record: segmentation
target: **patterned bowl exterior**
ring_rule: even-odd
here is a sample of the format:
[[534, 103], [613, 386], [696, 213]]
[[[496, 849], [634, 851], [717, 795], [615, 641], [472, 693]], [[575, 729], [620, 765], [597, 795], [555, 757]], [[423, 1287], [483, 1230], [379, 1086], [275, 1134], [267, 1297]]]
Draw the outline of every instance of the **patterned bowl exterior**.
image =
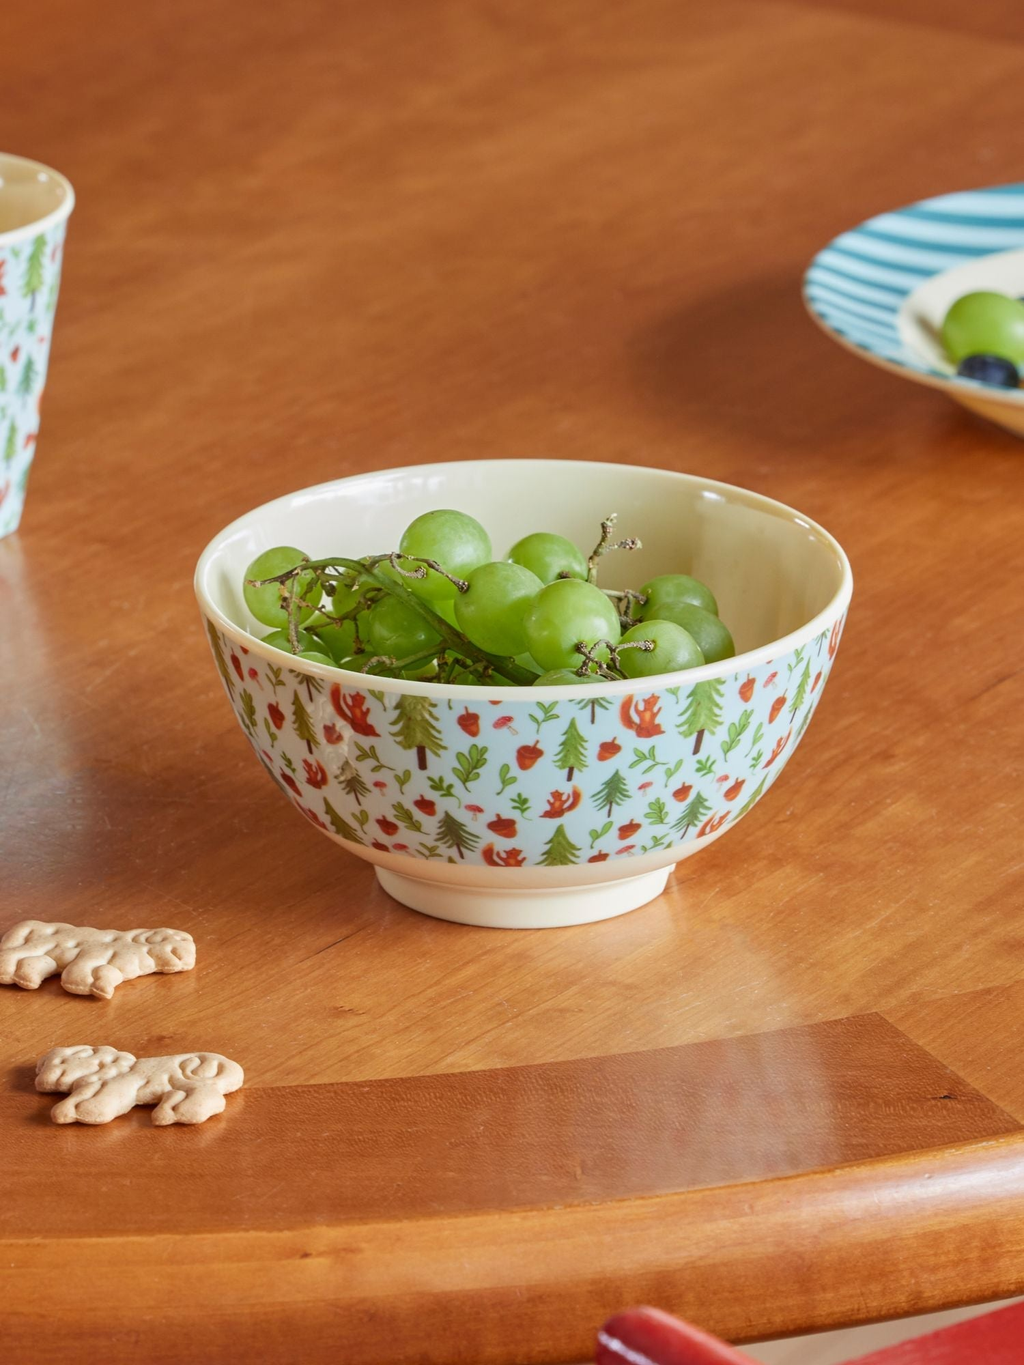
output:
[[290, 668], [281, 653], [231, 639], [208, 618], [205, 623], [219, 673], [242, 729], [267, 772], [306, 819], [365, 858], [394, 867], [397, 859], [510, 869], [528, 867], [561, 868], [654, 856], [661, 865], [677, 861], [742, 817], [773, 785], [798, 744], [818, 703], [838, 647], [844, 617], [804, 644], [750, 671], [740, 668], [689, 687], [622, 684], [615, 694], [542, 702], [520, 688], [482, 702], [374, 689], [308, 665]]
[[0, 236], [0, 538], [18, 529], [40, 421], [40, 405], [44, 387], [61, 274], [62, 256], [67, 217], [37, 235], [6, 243]]
[[1017, 183], [931, 198], [891, 213], [881, 214], [838, 236], [814, 257], [804, 280], [804, 300], [813, 317], [841, 342], [887, 368], [907, 372], [909, 377], [948, 388], [969, 398], [980, 395], [1004, 402], [1024, 401], [1024, 393], [998, 390], [937, 368], [901, 338], [897, 317], [906, 298], [929, 278], [992, 253], [1024, 247], [1024, 184]]

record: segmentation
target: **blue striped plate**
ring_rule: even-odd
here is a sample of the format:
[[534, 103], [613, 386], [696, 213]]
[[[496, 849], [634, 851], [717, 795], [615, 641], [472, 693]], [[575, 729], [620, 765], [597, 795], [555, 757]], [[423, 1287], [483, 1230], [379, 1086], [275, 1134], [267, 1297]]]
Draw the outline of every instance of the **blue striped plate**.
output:
[[957, 376], [937, 339], [937, 328], [947, 307], [959, 296], [976, 288], [994, 288], [1013, 295], [1024, 295], [1024, 184], [1012, 184], [933, 197], [894, 212], [881, 214], [838, 236], [814, 257], [804, 279], [804, 302], [815, 321], [832, 337], [867, 360], [919, 382], [943, 388], [955, 399], [1021, 431], [1024, 405], [1024, 390], [999, 389]]

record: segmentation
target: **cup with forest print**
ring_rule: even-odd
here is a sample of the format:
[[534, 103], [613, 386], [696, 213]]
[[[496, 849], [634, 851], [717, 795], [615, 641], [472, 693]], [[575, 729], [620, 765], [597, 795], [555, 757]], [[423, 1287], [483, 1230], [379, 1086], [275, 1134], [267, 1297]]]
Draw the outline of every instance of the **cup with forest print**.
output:
[[0, 153], [0, 538], [16, 530], [20, 523], [31, 464], [34, 456], [60, 279], [64, 238], [68, 218], [74, 206], [74, 192], [68, 180], [55, 170], [23, 157]]

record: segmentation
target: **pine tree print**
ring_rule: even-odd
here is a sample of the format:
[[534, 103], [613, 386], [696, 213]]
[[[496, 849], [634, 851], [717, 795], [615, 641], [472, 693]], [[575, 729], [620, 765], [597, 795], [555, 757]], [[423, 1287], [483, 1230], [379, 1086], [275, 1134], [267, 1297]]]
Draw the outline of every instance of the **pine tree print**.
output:
[[13, 419], [9, 425], [4, 450], [4, 463], [11, 463], [15, 458], [17, 446], [17, 431]]
[[710, 804], [700, 792], [697, 792], [683, 810], [673, 827], [678, 833], [683, 834], [692, 826], [698, 826], [710, 812], [712, 808]]
[[369, 788], [359, 772], [351, 762], [346, 761], [337, 779], [343, 790], [354, 799], [357, 805], [361, 805], [361, 798], [368, 794]]
[[418, 768], [422, 771], [427, 769], [427, 751], [436, 757], [446, 748], [441, 739], [441, 735], [436, 723], [436, 707], [429, 697], [403, 694], [399, 698], [391, 725], [392, 735], [402, 748], [416, 751]]
[[350, 842], [364, 845], [365, 841], [349, 822], [340, 815], [325, 797], [324, 804], [325, 811], [335, 832]]
[[217, 666], [222, 678], [233, 701], [234, 697], [234, 680], [226, 659], [220, 637], [212, 623], [208, 621], [207, 626], [208, 633]]
[[788, 709], [791, 716], [795, 715], [802, 705], [805, 699], [810, 682], [811, 674], [809, 661], [805, 666], [799, 679], [793, 699]]
[[457, 819], [451, 811], [446, 810], [439, 821], [435, 837], [439, 843], [446, 847], [455, 849], [460, 859], [464, 859], [464, 850], [474, 851], [480, 841], [480, 836], [470, 831], [467, 826]]
[[567, 781], [572, 782], [575, 770], [587, 768], [587, 742], [573, 717], [562, 737], [561, 743], [555, 757], [556, 767], [567, 769]]
[[595, 724], [598, 711], [603, 711], [609, 708], [612, 704], [610, 698], [602, 697], [575, 702], [575, 705], [584, 713], [589, 711], [590, 715], [590, 724]]
[[539, 861], [541, 866], [563, 866], [576, 864], [579, 860], [580, 848], [574, 844], [566, 833], [564, 825], [559, 824], [547, 844]]
[[690, 691], [686, 708], [678, 724], [679, 734], [684, 738], [696, 736], [693, 751], [694, 755], [699, 754], [705, 732], [713, 735], [720, 725], [722, 720], [721, 703], [724, 689], [721, 680], [714, 679], [696, 684]]
[[33, 357], [29, 355], [26, 359], [17, 387], [17, 393], [21, 396], [27, 396], [31, 394], [35, 383], [37, 370]]
[[43, 285], [43, 260], [45, 252], [46, 243], [44, 235], [37, 235], [33, 241], [32, 247], [27, 261], [22, 296], [30, 299], [30, 311], [34, 311], [36, 295]]
[[594, 795], [592, 799], [596, 807], [605, 810], [606, 814], [610, 817], [615, 806], [623, 804], [631, 794], [629, 784], [619, 770], [615, 770]]
[[297, 689], [293, 693], [292, 709], [293, 727], [298, 738], [304, 742], [309, 753], [313, 752], [314, 747], [319, 747], [320, 742], [310, 715], [305, 706]]

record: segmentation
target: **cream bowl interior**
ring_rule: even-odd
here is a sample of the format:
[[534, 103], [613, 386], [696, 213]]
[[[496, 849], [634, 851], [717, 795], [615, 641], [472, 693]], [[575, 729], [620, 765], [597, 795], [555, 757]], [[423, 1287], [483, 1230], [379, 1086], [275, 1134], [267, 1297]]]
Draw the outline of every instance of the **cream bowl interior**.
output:
[[[851, 586], [849, 565], [840, 546], [827, 532], [791, 508], [745, 489], [671, 471], [606, 463], [533, 460], [491, 460], [408, 467], [350, 477], [293, 493], [248, 512], [215, 538], [199, 561], [195, 582], [200, 601], [219, 624], [261, 636], [268, 632], [249, 615], [240, 590], [245, 568], [258, 553], [277, 544], [292, 544], [316, 558], [338, 555], [356, 557], [396, 549], [405, 526], [422, 511], [447, 506], [473, 514], [489, 531], [497, 559], [520, 537], [534, 530], [556, 531], [573, 539], [586, 553], [597, 539], [601, 518], [617, 511], [620, 534], [640, 536], [643, 549], [612, 554], [602, 562], [602, 586], [638, 588], [654, 574], [689, 572], [712, 587], [739, 654], [766, 658], [785, 641], [831, 611]], [[395, 682], [403, 690], [469, 695], [486, 689]], [[707, 665], [707, 675], [721, 673], [721, 665]], [[677, 676], [699, 680], [700, 669]]]
[[71, 184], [58, 172], [35, 161], [10, 154], [0, 153], [0, 235], [7, 236], [41, 232], [55, 220], [70, 214], [74, 201]]

